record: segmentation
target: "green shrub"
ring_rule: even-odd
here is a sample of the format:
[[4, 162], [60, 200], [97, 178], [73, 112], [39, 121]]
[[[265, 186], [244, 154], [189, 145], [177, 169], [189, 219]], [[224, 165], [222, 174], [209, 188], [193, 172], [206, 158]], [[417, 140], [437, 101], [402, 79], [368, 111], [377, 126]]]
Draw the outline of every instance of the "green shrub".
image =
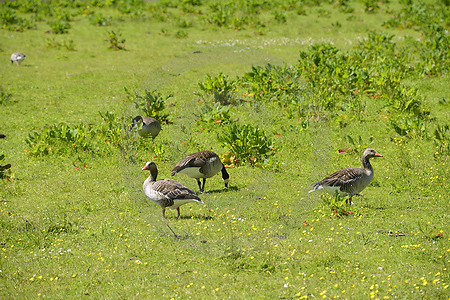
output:
[[187, 38], [188, 34], [186, 31], [180, 30], [175, 33], [175, 37], [179, 39], [183, 38]]
[[59, 20], [55, 20], [57, 21], [52, 21], [48, 22], [49, 25], [53, 34], [64, 34], [68, 32], [68, 28], [69, 30], [71, 27], [70, 23], [66, 22], [68, 21]]
[[238, 165], [242, 163], [247, 163], [251, 165], [261, 165], [269, 156], [273, 155], [274, 149], [272, 139], [266, 136], [265, 132], [257, 127], [254, 127], [248, 124], [244, 125], [236, 124], [232, 124], [226, 127], [222, 132], [217, 135], [217, 139], [222, 146], [228, 149], [229, 156], [234, 158], [233, 160], [233, 164]]
[[81, 124], [73, 127], [61, 123], [59, 124], [46, 127], [39, 132], [34, 132], [30, 133], [25, 141], [29, 148], [25, 151], [29, 154], [37, 156], [54, 154], [59, 155], [63, 155], [68, 153], [81, 152], [97, 152], [98, 148], [94, 145], [93, 138], [95, 137], [95, 133], [92, 127]]
[[378, 1], [376, 0], [363, 0], [364, 8], [365, 12], [368, 13], [375, 13], [377, 12], [379, 8]]
[[18, 22], [18, 18], [16, 14], [15, 10], [11, 9], [12, 8], [3, 7], [0, 12], [0, 17], [1, 23], [4, 28], [9, 27], [7, 26], [15, 24]]
[[154, 118], [161, 122], [166, 124], [170, 123], [169, 115], [163, 112], [165, 108], [165, 104], [167, 100], [173, 97], [173, 95], [162, 96], [161, 93], [156, 90], [150, 91], [146, 90], [141, 94], [135, 93], [137, 92], [132, 93], [125, 88], [126, 93], [128, 94], [128, 98], [135, 104], [135, 106], [143, 116], [149, 116]]
[[437, 126], [434, 132], [434, 143], [436, 147], [435, 157], [440, 157], [446, 159], [450, 158], [450, 129], [449, 125], [437, 125]]
[[106, 113], [99, 112], [100, 115], [104, 122], [104, 126], [100, 130], [100, 134], [96, 137], [103, 137], [104, 143], [111, 144], [115, 146], [119, 146], [122, 140], [122, 134], [124, 130], [125, 123], [123, 119], [118, 118], [113, 112], [104, 112]]
[[420, 47], [420, 62], [418, 63], [418, 67], [422, 74], [427, 75], [439, 76], [443, 73], [448, 71], [449, 67], [449, 54], [450, 45], [447, 31], [441, 26], [436, 24], [432, 24], [424, 29], [424, 43]]
[[243, 87], [247, 89], [247, 93], [256, 100], [264, 100], [278, 103], [288, 107], [291, 104], [299, 104], [302, 98], [302, 94], [299, 74], [296, 69], [286, 65], [278, 66], [269, 64], [263, 67], [252, 67], [252, 71], [245, 74], [241, 79]]
[[331, 216], [340, 218], [343, 217], [347, 216], [353, 213], [354, 212], [348, 210], [349, 206], [346, 202], [347, 198], [341, 197], [337, 192], [333, 195], [328, 195], [326, 194], [322, 196], [322, 200], [323, 206], [322, 210], [325, 211], [329, 211]]
[[235, 89], [236, 91], [237, 81], [231, 80], [229, 76], [222, 73], [220, 73], [215, 77], [210, 76], [212, 75], [207, 74], [205, 80], [199, 84], [200, 89], [202, 90], [204, 94], [208, 95], [213, 96], [213, 101], [221, 103], [223, 105], [227, 105], [235, 102], [234, 95]]
[[124, 14], [129, 15], [137, 17], [141, 17], [144, 15], [144, 11], [146, 8], [146, 2], [143, 0], [118, 0], [116, 3], [116, 7], [120, 13]]
[[287, 21], [286, 14], [283, 12], [282, 12], [275, 10], [273, 13], [273, 17], [276, 22], [282, 24], [286, 23]]
[[201, 110], [201, 113], [196, 123], [203, 129], [207, 131], [210, 131], [231, 123], [230, 106], [224, 106], [219, 103], [216, 103], [213, 105], [206, 104]]
[[352, 153], [358, 156], [362, 153], [363, 153], [365, 149], [370, 148], [371, 144], [373, 144], [374, 140], [372, 136], [368, 138], [367, 142], [364, 142], [361, 136], [358, 136], [358, 138], [354, 138], [349, 135], [346, 136], [347, 140], [351, 146], [351, 148], [345, 150], [346, 153]]
[[105, 16], [101, 13], [97, 13], [99, 14], [93, 14], [89, 15], [89, 18], [90, 24], [97, 26], [107, 26], [111, 25], [111, 19], [113, 19], [109, 16]]
[[2, 28], [7, 29], [13, 31], [23, 31], [26, 29], [32, 29], [36, 27], [35, 23], [33, 21], [23, 18], [17, 16], [16, 11], [12, 9], [7, 7], [3, 7], [0, 11], [0, 23], [2, 27]]
[[117, 51], [118, 50], [126, 50], [126, 46], [124, 44], [126, 40], [125, 39], [121, 37], [121, 33], [119, 32], [117, 33], [113, 31], [109, 31], [107, 32], [108, 36], [107, 39], [105, 41], [109, 43], [109, 48]]
[[228, 26], [231, 24], [235, 10], [234, 6], [230, 3], [222, 4], [216, 3], [214, 3], [210, 5], [212, 12], [207, 19], [209, 23], [222, 27]]
[[63, 48], [70, 51], [75, 51], [75, 45], [73, 41], [74, 40], [65, 40], [62, 42], [57, 41], [55, 38], [47, 38], [46, 41], [46, 48], [50, 48], [61, 49]]

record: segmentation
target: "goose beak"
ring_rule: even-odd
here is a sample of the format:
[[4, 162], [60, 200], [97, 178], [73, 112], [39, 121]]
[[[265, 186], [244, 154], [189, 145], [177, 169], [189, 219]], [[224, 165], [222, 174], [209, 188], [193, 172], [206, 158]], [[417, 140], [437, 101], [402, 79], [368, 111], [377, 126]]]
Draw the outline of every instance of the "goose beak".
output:
[[149, 167], [147, 165], [143, 167], [142, 170], [149, 170]]
[[377, 154], [376, 152], [374, 156], [377, 157], [383, 157], [383, 155], [382, 155], [377, 152]]

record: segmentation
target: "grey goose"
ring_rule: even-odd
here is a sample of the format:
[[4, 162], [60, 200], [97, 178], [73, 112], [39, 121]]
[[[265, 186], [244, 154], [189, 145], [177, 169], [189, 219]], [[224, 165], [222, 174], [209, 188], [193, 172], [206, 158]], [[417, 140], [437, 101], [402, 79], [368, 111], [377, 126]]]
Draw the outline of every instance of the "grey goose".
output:
[[[199, 185], [200, 192], [204, 192], [205, 185], [206, 179], [215, 176], [220, 170], [222, 173], [222, 178], [224, 181], [225, 187], [228, 187], [229, 175], [225, 167], [220, 160], [219, 156], [215, 153], [211, 151], [206, 150], [190, 154], [183, 159], [173, 168], [172, 173], [172, 177], [177, 173], [182, 173], [188, 175], [189, 177], [197, 179], [198, 187]], [[200, 179], [204, 182], [202, 184]]]
[[15, 62], [18, 66], [26, 57], [26, 55], [22, 53], [18, 52], [16, 52], [12, 54], [10, 58], [11, 62], [11, 64]]
[[180, 206], [187, 203], [191, 202], [204, 203], [193, 191], [172, 179], [167, 179], [157, 180], [158, 170], [156, 164], [150, 161], [141, 169], [150, 171], [150, 176], [144, 181], [143, 188], [145, 194], [150, 200], [162, 208], [162, 216], [164, 220], [166, 218], [165, 213], [166, 208], [176, 209], [178, 213], [178, 219], [180, 216]]
[[133, 123], [130, 128], [130, 130], [135, 126], [139, 128], [138, 130], [138, 134], [142, 137], [150, 137], [155, 138], [159, 133], [161, 129], [161, 126], [159, 121], [154, 118], [150, 117], [148, 117], [136, 116], [132, 121]]
[[355, 167], [342, 169], [337, 171], [320, 181], [313, 183], [314, 189], [308, 192], [310, 193], [322, 189], [331, 194], [336, 193], [336, 192], [343, 196], [349, 196], [345, 203], [350, 204], [354, 195], [358, 195], [363, 189], [367, 187], [374, 177], [374, 171], [369, 159], [375, 157], [381, 157], [383, 156], [373, 149], [370, 148], [365, 150], [362, 156], [362, 163], [365, 168], [359, 168]]

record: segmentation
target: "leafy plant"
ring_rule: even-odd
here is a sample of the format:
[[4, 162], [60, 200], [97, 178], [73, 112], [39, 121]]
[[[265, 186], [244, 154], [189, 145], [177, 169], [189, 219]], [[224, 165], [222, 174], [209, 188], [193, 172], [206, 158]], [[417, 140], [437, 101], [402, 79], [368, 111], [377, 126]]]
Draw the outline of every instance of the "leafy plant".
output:
[[274, 153], [273, 140], [266, 136], [265, 132], [257, 127], [254, 127], [248, 124], [242, 125], [233, 123], [217, 135], [217, 139], [222, 146], [228, 149], [229, 154], [234, 157], [233, 164], [238, 165], [241, 163], [248, 163], [251, 165], [260, 165], [263, 161]]
[[231, 3], [221, 4], [217, 3], [213, 3], [215, 4], [210, 5], [211, 11], [212, 9], [212, 13], [207, 19], [209, 23], [214, 24], [220, 27], [224, 26], [228, 26], [231, 23], [235, 9], [232, 5]]
[[118, 0], [116, 4], [116, 9], [123, 14], [131, 15], [136, 17], [140, 17], [144, 15], [144, 11], [146, 7], [146, 1], [140, 0]]
[[229, 75], [224, 75], [223, 73], [219, 73], [216, 77], [212, 77], [211, 75], [207, 74], [205, 80], [198, 84], [200, 88], [205, 94], [213, 96], [213, 101], [221, 103], [222, 105], [226, 105], [234, 103], [234, 93], [236, 89], [237, 83], [236, 81], [230, 79]]
[[121, 33], [120, 32], [116, 33], [115, 31], [108, 31], [108, 37], [105, 41], [109, 43], [109, 48], [117, 51], [118, 50], [126, 50], [126, 46], [124, 44], [126, 40], [125, 39], [121, 37]]
[[197, 124], [207, 131], [210, 131], [231, 123], [230, 106], [223, 106], [219, 103], [215, 103], [214, 105], [206, 105], [201, 109], [201, 113], [198, 120], [197, 119]]
[[48, 48], [52, 48], [59, 49], [64, 48], [67, 50], [71, 51], [75, 51], [75, 45], [73, 40], [65, 40], [62, 42], [57, 41], [55, 38], [47, 38], [46, 41], [46, 47]]
[[3, 7], [0, 12], [0, 18], [3, 28], [7, 28], [10, 25], [16, 24], [18, 22], [18, 18], [16, 14], [15, 10], [11, 9], [12, 8]]
[[150, 116], [155, 118], [161, 122], [166, 123], [166, 124], [170, 123], [169, 115], [162, 112], [165, 108], [165, 104], [167, 100], [174, 96], [170, 94], [164, 97], [161, 93], [156, 90], [150, 91], [146, 90], [141, 94], [136, 93], [132, 93], [125, 87], [129, 99], [132, 100], [136, 107], [140, 112], [144, 116]]
[[179, 39], [184, 38], [185, 38], [189, 35], [188, 34], [186, 31], [180, 30], [175, 33], [175, 37]]
[[111, 25], [111, 20], [113, 19], [109, 16], [105, 16], [101, 13], [97, 13], [99, 14], [93, 14], [89, 15], [89, 19], [91, 24], [97, 26], [107, 26]]
[[13, 31], [23, 31], [26, 29], [32, 29], [36, 27], [36, 26], [32, 20], [29, 20], [24, 18], [18, 17], [15, 10], [8, 7], [4, 7], [0, 8], [0, 23], [2, 27], [2, 28], [7, 29]]
[[424, 29], [425, 42], [420, 48], [420, 56], [421, 60], [418, 64], [418, 67], [424, 75], [432, 75], [436, 76], [440, 75], [444, 72], [448, 71], [449, 67], [449, 52], [450, 44], [448, 34], [442, 25], [432, 24]]
[[287, 19], [285, 13], [281, 12], [277, 10], [276, 9], [273, 13], [274, 20], [278, 23], [282, 24], [287, 22]]
[[270, 64], [263, 67], [257, 67], [253, 66], [251, 71], [247, 73], [241, 78], [242, 84], [248, 90], [248, 95], [257, 100], [265, 100], [274, 101], [283, 105], [283, 106], [287, 106], [290, 104], [297, 104], [301, 101], [301, 97], [300, 78], [299, 74], [296, 69], [286, 65], [278, 66]]
[[348, 204], [346, 203], [346, 199], [342, 197], [337, 192], [333, 195], [323, 195], [322, 200], [323, 200], [324, 210], [327, 210], [331, 212], [331, 215], [339, 218], [347, 216], [353, 213], [353, 211], [348, 211]]
[[69, 30], [71, 27], [70, 23], [66, 22], [68, 21], [60, 20], [55, 20], [57, 21], [52, 21], [48, 22], [49, 27], [50, 26], [52, 34], [64, 34], [68, 32], [68, 28]]
[[180, 17], [177, 21], [177, 26], [181, 28], [185, 28], [192, 27], [192, 21], [185, 19], [187, 18]]
[[375, 13], [377, 12], [379, 8], [378, 1], [374, 0], [365, 0], [363, 1], [364, 5], [364, 9], [366, 13]]
[[105, 126], [100, 130], [101, 134], [104, 138], [104, 140], [107, 144], [111, 144], [116, 146], [120, 145], [122, 138], [122, 133], [124, 130], [124, 126], [125, 122], [117, 117], [113, 112], [104, 112], [106, 113], [99, 112], [100, 115], [104, 122]]
[[37, 156], [54, 154], [61, 155], [73, 152], [84, 152], [88, 151], [93, 152], [97, 150], [93, 142], [93, 138], [95, 134], [92, 128], [82, 124], [72, 127], [62, 123], [46, 127], [41, 132], [34, 132], [30, 133], [25, 141], [30, 148], [25, 151], [29, 154]]
[[367, 140], [367, 142], [364, 142], [361, 136], [358, 136], [358, 138], [354, 138], [347, 134], [346, 138], [348, 142], [352, 145], [351, 148], [345, 150], [347, 151], [344, 152], [353, 153], [359, 156], [365, 149], [370, 148], [370, 145], [374, 143], [374, 139], [371, 135]]
[[450, 129], [449, 125], [437, 125], [437, 126], [434, 132], [434, 141], [433, 141], [435, 145], [437, 150], [435, 153], [435, 157], [442, 157], [446, 159], [450, 158]]

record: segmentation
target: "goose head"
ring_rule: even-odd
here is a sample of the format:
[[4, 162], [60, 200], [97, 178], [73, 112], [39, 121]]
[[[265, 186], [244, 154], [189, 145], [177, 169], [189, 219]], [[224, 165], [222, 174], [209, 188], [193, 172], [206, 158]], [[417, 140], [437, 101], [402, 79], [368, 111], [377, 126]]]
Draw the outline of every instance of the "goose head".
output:
[[379, 154], [375, 149], [369, 148], [365, 150], [363, 154], [363, 157], [369, 158], [376, 157], [383, 157], [383, 155]]
[[130, 130], [140, 122], [143, 123], [143, 119], [142, 116], [136, 116], [132, 121], [132, 125], [130, 126]]
[[157, 170], [156, 164], [154, 162], [150, 161], [148, 162], [147, 162], [145, 166], [141, 169], [144, 170], [148, 170], [152, 171]]
[[226, 170], [225, 166], [223, 166], [221, 171], [222, 173], [222, 178], [224, 182], [224, 184], [226, 188], [228, 187], [229, 177], [230, 177], [227, 171]]

